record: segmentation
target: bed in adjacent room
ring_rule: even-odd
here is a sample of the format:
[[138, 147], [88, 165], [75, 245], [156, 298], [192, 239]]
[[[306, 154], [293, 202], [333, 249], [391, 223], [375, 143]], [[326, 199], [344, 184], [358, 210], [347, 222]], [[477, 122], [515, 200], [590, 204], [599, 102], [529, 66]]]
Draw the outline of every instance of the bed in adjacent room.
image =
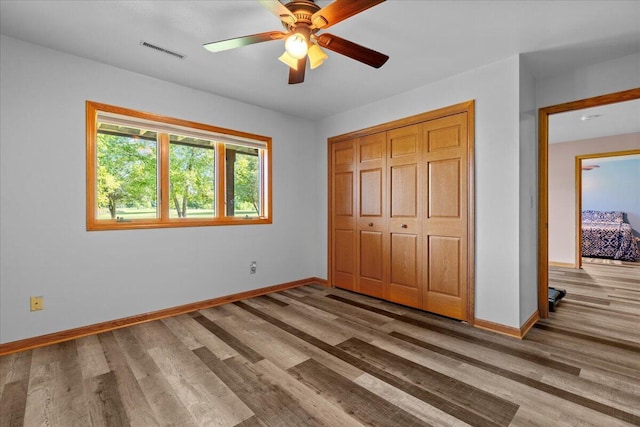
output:
[[638, 251], [637, 247], [630, 224], [624, 222], [624, 212], [612, 211], [608, 212], [587, 210], [582, 212], [582, 257], [597, 257], [628, 261], [635, 261], [638, 256]]

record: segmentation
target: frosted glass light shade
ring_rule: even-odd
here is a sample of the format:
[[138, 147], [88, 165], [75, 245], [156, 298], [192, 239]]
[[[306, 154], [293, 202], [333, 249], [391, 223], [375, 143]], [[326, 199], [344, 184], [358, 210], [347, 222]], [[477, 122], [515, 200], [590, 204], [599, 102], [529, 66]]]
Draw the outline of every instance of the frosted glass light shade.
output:
[[298, 59], [297, 59], [292, 56], [286, 51], [279, 57], [279, 60], [287, 65], [291, 68], [295, 70], [299, 69], [298, 68]]
[[310, 69], [314, 69], [320, 66], [328, 57], [320, 48], [317, 44], [312, 44], [308, 51], [308, 55], [310, 62]]

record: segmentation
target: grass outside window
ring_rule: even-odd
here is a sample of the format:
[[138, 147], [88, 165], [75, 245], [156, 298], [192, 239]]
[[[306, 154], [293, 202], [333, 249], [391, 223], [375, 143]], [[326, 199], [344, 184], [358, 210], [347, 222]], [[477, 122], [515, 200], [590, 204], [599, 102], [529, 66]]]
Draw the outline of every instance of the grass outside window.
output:
[[87, 148], [87, 230], [99, 230], [271, 223], [271, 138], [158, 115], [87, 101], [86, 110]]

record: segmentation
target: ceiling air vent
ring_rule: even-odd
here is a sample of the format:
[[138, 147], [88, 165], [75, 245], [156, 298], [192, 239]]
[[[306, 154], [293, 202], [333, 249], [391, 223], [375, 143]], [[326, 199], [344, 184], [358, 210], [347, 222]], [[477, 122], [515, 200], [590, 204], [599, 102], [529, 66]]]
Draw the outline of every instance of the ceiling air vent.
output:
[[140, 43], [141, 45], [167, 54], [176, 57], [180, 59], [184, 59], [185, 55], [175, 52], [169, 50], [149, 43], [145, 41], [141, 41]]

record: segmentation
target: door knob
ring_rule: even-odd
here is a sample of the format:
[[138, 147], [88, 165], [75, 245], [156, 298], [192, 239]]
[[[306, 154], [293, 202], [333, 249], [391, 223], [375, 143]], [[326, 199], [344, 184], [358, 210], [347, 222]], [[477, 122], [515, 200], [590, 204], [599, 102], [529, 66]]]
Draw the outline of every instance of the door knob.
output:
[[371, 227], [374, 225], [371, 221], [369, 224], [368, 222], [368, 226]]

